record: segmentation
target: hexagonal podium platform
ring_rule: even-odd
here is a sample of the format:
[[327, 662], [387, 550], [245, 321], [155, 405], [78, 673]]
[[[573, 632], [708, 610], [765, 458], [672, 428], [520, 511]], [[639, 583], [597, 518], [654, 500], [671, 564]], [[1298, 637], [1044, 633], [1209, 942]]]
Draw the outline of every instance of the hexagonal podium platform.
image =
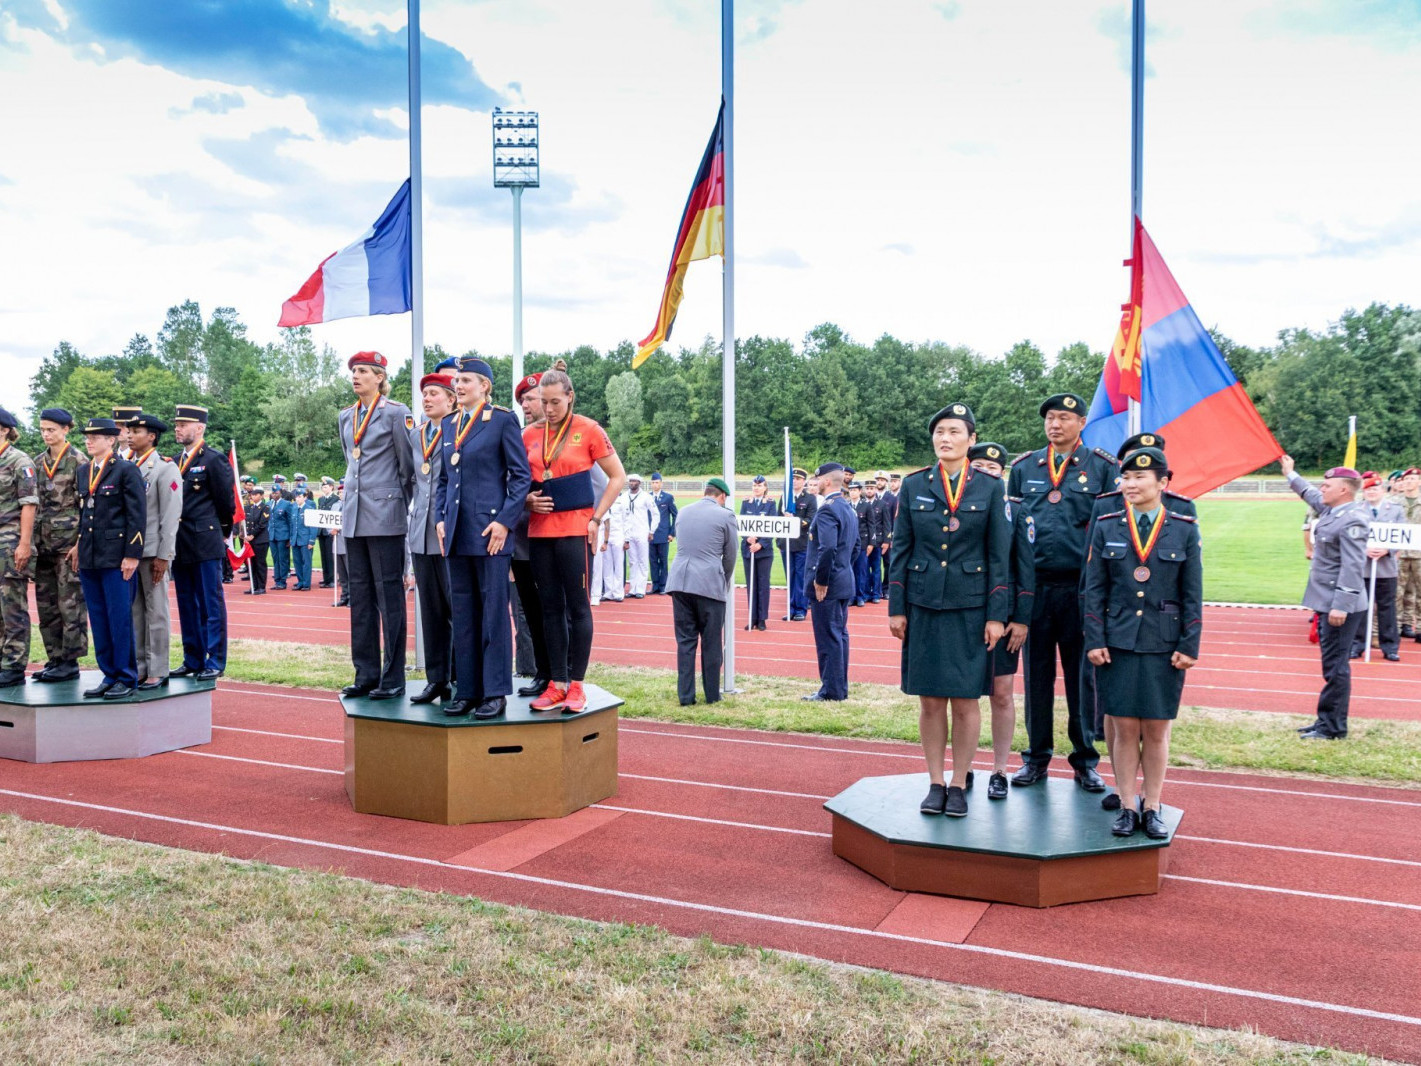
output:
[[1113, 816], [1100, 808], [1101, 795], [1084, 792], [1069, 779], [1049, 779], [1027, 788], [1012, 787], [1006, 800], [988, 801], [985, 774], [977, 773], [975, 787], [968, 792], [969, 814], [964, 819], [922, 815], [917, 808], [929, 785], [927, 773], [861, 779], [824, 805], [831, 812], [833, 852], [896, 889], [1035, 907], [1156, 893], [1167, 865], [1168, 847], [1182, 817], [1182, 810], [1166, 806], [1161, 810], [1172, 835], [1160, 842], [1138, 833], [1122, 839], [1109, 832]]
[[168, 687], [136, 693], [122, 700], [85, 699], [82, 692], [103, 682], [99, 671], [83, 671], [77, 680], [52, 683], [29, 682], [0, 689], [0, 758], [37, 763], [136, 758], [211, 742], [212, 722], [211, 700], [215, 682], [172, 677]]
[[587, 684], [587, 710], [574, 715], [529, 711], [529, 699], [510, 696], [505, 716], [490, 720], [444, 716], [439, 705], [412, 705], [407, 698], [385, 701], [343, 697], [347, 792], [356, 811], [449, 825], [479, 822], [562, 817], [614, 794], [617, 787], [618, 708], [624, 702], [599, 687]]

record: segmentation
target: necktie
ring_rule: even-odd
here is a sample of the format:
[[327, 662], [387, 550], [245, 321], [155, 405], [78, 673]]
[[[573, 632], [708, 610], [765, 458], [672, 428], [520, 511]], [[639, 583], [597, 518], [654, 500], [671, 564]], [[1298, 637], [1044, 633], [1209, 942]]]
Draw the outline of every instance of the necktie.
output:
[[1142, 542], [1148, 539], [1149, 534], [1152, 524], [1150, 516], [1142, 513], [1137, 516], [1137, 528]]
[[1378, 509], [1375, 505], [1371, 509], [1373, 519], [1374, 518], [1378, 517]]

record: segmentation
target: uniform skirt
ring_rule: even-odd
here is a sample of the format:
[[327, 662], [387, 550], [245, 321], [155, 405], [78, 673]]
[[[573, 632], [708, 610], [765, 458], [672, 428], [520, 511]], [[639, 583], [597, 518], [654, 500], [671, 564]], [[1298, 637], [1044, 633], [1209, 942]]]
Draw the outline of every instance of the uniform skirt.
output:
[[907, 608], [907, 633], [902, 645], [901, 688], [905, 694], [942, 698], [979, 698], [992, 690], [992, 658], [983, 641], [986, 618], [986, 607], [949, 610], [936, 610], [910, 604]]
[[1145, 719], [1172, 720], [1177, 717], [1186, 672], [1175, 668], [1170, 663], [1171, 653], [1138, 653], [1110, 647], [1111, 662], [1096, 668], [1097, 697], [1105, 715]]

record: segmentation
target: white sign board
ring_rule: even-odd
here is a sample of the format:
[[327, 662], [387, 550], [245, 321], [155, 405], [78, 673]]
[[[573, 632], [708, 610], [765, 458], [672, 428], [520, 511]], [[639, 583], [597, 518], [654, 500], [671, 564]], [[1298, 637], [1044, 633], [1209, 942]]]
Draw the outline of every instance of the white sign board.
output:
[[1405, 523], [1372, 523], [1369, 528], [1368, 547], [1374, 549], [1401, 550], [1421, 550], [1421, 525]]
[[736, 515], [739, 536], [744, 537], [751, 537], [775, 539], [795, 538], [799, 536], [801, 523], [799, 517], [792, 515]]
[[308, 527], [315, 527], [321, 529], [338, 531], [341, 527], [342, 512], [338, 511], [314, 509], [302, 510], [303, 524]]

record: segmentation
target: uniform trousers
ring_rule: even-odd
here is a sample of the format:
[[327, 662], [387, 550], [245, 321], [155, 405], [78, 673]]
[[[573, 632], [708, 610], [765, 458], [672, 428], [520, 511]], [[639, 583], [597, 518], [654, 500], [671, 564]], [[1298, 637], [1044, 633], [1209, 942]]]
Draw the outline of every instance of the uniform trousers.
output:
[[[527, 559], [513, 558], [511, 565], [517, 600], [521, 605], [523, 613], [522, 629], [520, 633], [519, 670], [524, 676], [530, 676], [525, 667], [532, 666], [532, 677], [543, 680], [550, 678], [548, 655], [544, 632], [543, 609], [531, 564]], [[520, 638], [525, 634], [530, 647], [532, 660], [531, 664], [525, 662]]]
[[593, 622], [587, 587], [589, 567], [587, 539], [581, 536], [562, 537], [531, 537], [529, 542], [530, 562], [542, 606], [550, 679], [562, 685], [584, 679], [591, 651], [593, 636]]
[[334, 558], [333, 537], [331, 533], [323, 530], [318, 535], [318, 541], [320, 550], [322, 577], [322, 587], [329, 587], [335, 583], [335, 565]]
[[296, 588], [304, 590], [310, 588], [311, 584], [312, 562], [312, 545], [308, 543], [298, 543], [293, 541], [291, 549], [294, 575], [296, 579]]
[[1398, 620], [1400, 625], [1416, 627], [1421, 621], [1421, 558], [1409, 558], [1398, 556], [1399, 574], [1397, 596]]
[[343, 550], [336, 555], [337, 580], [342, 600], [348, 601], [349, 593], [349, 577], [347, 555]]
[[724, 659], [723, 640], [725, 601], [679, 590], [671, 593], [673, 604], [673, 621], [677, 650], [678, 698], [682, 705], [694, 704], [696, 695], [695, 664], [698, 647], [701, 659], [701, 676], [706, 702], [713, 703], [720, 700], [720, 677]]
[[862, 605], [868, 597], [868, 569], [867, 546], [860, 546], [855, 553], [854, 560], [855, 593], [854, 600], [856, 605]]
[[452, 680], [451, 667], [453, 653], [451, 620], [453, 616], [449, 568], [444, 557], [438, 554], [412, 553], [411, 557], [418, 599], [420, 624], [422, 628], [426, 677], [429, 684], [446, 685]]
[[169, 676], [169, 662], [171, 621], [168, 594], [170, 579], [167, 570], [156, 586], [153, 581], [154, 556], [142, 558], [131, 582], [133, 586], [131, 623], [135, 638], [136, 665], [139, 678], [163, 679]]
[[175, 560], [170, 569], [178, 603], [181, 634], [184, 654], [183, 667], [193, 671], [208, 669], [225, 670], [227, 651], [227, 620], [220, 559], [179, 563]]
[[877, 545], [869, 547], [866, 561], [868, 570], [867, 599], [873, 601], [881, 600], [883, 594], [882, 577], [882, 563], [881, 550]]
[[597, 552], [592, 559], [592, 578], [590, 586], [592, 598], [596, 600], [606, 599], [616, 601], [623, 600], [625, 591], [624, 566], [624, 551], [621, 543], [609, 539], [605, 549]]
[[1068, 733], [1073, 749], [1067, 760], [1077, 770], [1095, 767], [1100, 757], [1089, 738], [1080, 696], [1081, 667], [1084, 643], [1078, 573], [1054, 579], [1039, 577], [1024, 658], [1025, 715], [1029, 748], [1022, 752], [1023, 762], [1043, 767], [1050, 763], [1054, 746], [1054, 700], [1058, 647], [1068, 712]]
[[791, 551], [788, 556], [787, 572], [789, 576], [789, 602], [791, 615], [805, 615], [809, 608], [809, 601], [805, 591], [805, 567], [806, 553], [802, 551]]
[[450, 555], [447, 559], [453, 622], [460, 636], [454, 647], [455, 672], [457, 676], [457, 699], [481, 702], [512, 693], [512, 630], [509, 609], [509, 591], [510, 555]]
[[847, 676], [849, 656], [849, 640], [847, 614], [850, 599], [835, 599], [827, 597], [823, 601], [810, 597], [810, 610], [819, 674], [821, 681], [820, 692], [826, 699], [845, 700], [848, 694]]
[[[1378, 577], [1375, 584], [1374, 613], [1374, 629], [1383, 653], [1397, 653], [1400, 639], [1396, 607], [1397, 577]], [[1364, 621], [1355, 638], [1352, 647], [1352, 655], [1364, 654], [1368, 638]]]
[[[746, 571], [747, 589], [747, 599], [749, 611], [748, 624], [753, 625], [767, 621], [768, 617], [773, 566], [773, 546], [769, 542], [761, 541], [761, 551], [753, 553], [742, 552], [742, 562]], [[751, 576], [753, 565], [753, 581]]]
[[272, 539], [271, 544], [273, 580], [274, 584], [284, 586], [291, 571], [291, 541], [287, 539]]
[[0, 636], [0, 668], [24, 672], [30, 662], [31, 626], [28, 605], [29, 582], [35, 566], [33, 555], [23, 570], [16, 570], [13, 546], [6, 546], [0, 553], [0, 602], [3, 606], [3, 632]]
[[651, 592], [663, 595], [668, 575], [669, 551], [669, 542], [658, 543], [653, 541], [649, 545], [649, 552], [651, 583]]
[[404, 689], [405, 676], [407, 628], [403, 582], [405, 535], [349, 536], [345, 537], [351, 626], [351, 648], [356, 686], [374, 686], [388, 690]]
[[41, 635], [48, 659], [47, 666], [76, 662], [88, 653], [88, 633], [83, 595], [78, 574], [67, 562], [67, 550], [35, 553], [34, 572], [35, 598]]
[[251, 579], [250, 583], [255, 590], [265, 591], [268, 575], [267, 553], [269, 542], [264, 542], [260, 544], [252, 544], [253, 555], [248, 561], [249, 572]]
[[[135, 686], [138, 682], [131, 611], [131, 600], [137, 572], [132, 580], [125, 581], [120, 568], [80, 569], [79, 576], [88, 609], [88, 616], [93, 635], [95, 657], [105, 683]], [[217, 559], [211, 563], [219, 591], [221, 587], [221, 570]]]
[[628, 577], [628, 594], [635, 596], [644, 596], [647, 591], [649, 539], [632, 536], [629, 540], [626, 552]]
[[1351, 683], [1350, 654], [1358, 633], [1365, 625], [1366, 612], [1349, 612], [1342, 626], [1331, 626], [1325, 614], [1319, 618], [1318, 632], [1324, 685], [1318, 700], [1316, 720], [1313, 727], [1325, 736], [1338, 738], [1347, 736]]

